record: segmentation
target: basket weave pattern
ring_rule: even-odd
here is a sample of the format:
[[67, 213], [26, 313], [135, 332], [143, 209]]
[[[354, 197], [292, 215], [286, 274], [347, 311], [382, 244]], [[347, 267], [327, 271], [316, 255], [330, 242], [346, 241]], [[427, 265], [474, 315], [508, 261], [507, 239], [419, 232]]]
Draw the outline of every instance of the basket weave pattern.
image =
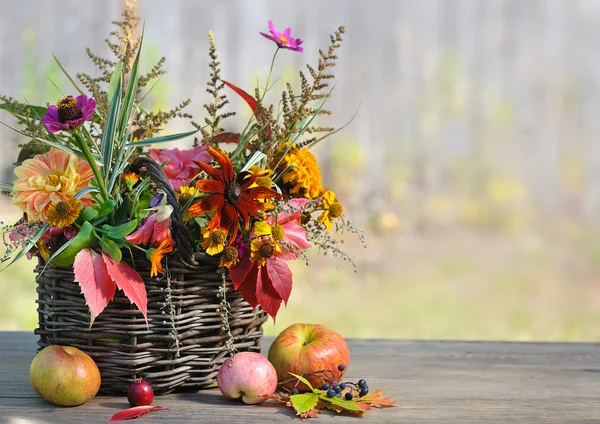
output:
[[[89, 354], [96, 362], [101, 372], [103, 393], [125, 393], [131, 381], [141, 377], [148, 381], [157, 393], [167, 393], [178, 388], [201, 388], [213, 384], [221, 364], [229, 353], [227, 342], [230, 336], [222, 331], [223, 323], [221, 316], [219, 290], [223, 280], [213, 264], [191, 267], [175, 261], [169, 261], [170, 280], [149, 277], [149, 261], [136, 261], [136, 269], [144, 279], [148, 295], [148, 329], [141, 313], [120, 291], [90, 327], [90, 314], [78, 284], [73, 282], [73, 269], [49, 266], [38, 279], [38, 302], [39, 328], [34, 332], [40, 336], [39, 348], [54, 344], [74, 346]], [[229, 323], [235, 347], [239, 350], [260, 351], [263, 324], [267, 318], [265, 313], [259, 309], [255, 312], [234, 288], [228, 284], [227, 300], [230, 304]], [[42, 264], [35, 271], [42, 272]]]

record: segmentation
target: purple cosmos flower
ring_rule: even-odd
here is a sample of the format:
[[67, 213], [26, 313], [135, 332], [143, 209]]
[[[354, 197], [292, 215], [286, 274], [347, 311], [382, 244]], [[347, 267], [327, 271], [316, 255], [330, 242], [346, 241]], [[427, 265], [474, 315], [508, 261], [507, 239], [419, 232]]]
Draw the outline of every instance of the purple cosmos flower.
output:
[[301, 47], [303, 40], [293, 38], [290, 34], [292, 29], [288, 28], [282, 33], [278, 32], [275, 27], [271, 19], [268, 22], [271, 35], [261, 32], [260, 34], [269, 39], [275, 42], [279, 47], [300, 52], [303, 52], [303, 47]]
[[56, 105], [52, 105], [48, 107], [46, 115], [42, 118], [42, 122], [47, 128], [49, 132], [54, 133], [63, 130], [69, 130], [78, 127], [88, 120], [92, 119], [96, 106], [96, 102], [94, 98], [89, 98], [85, 95], [81, 95], [76, 98], [69, 96], [59, 101]]

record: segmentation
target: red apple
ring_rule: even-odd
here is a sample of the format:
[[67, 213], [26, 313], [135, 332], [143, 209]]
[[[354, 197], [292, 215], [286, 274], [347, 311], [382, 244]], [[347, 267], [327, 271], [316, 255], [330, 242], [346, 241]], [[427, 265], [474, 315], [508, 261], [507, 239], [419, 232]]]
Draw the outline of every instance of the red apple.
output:
[[45, 348], [36, 355], [30, 366], [30, 383], [35, 392], [42, 397], [52, 403], [63, 406], [74, 406], [82, 404], [93, 398], [100, 388], [101, 378], [99, 370], [96, 364], [90, 356], [75, 347], [52, 345]]
[[224, 396], [231, 399], [236, 399], [241, 397], [243, 402], [247, 404], [258, 404], [264, 402], [271, 395], [275, 392], [278, 383], [277, 374], [271, 363], [263, 356], [258, 353], [250, 352], [241, 352], [236, 354], [231, 358], [227, 358], [221, 367], [217, 376], [217, 381], [219, 388]]
[[[271, 346], [268, 353], [268, 359], [274, 365], [280, 382], [288, 380], [293, 377], [288, 373], [304, 375], [316, 389], [325, 383], [339, 383], [349, 364], [349, 349], [342, 336], [322, 325], [316, 324], [293, 324], [280, 333]], [[306, 374], [317, 372], [330, 369], [330, 372], [318, 375], [307, 376]], [[301, 383], [296, 387], [301, 391], [310, 390], [307, 386]], [[294, 388], [295, 381], [283, 384], [290, 389]], [[337, 367], [343, 364], [342, 371]]]

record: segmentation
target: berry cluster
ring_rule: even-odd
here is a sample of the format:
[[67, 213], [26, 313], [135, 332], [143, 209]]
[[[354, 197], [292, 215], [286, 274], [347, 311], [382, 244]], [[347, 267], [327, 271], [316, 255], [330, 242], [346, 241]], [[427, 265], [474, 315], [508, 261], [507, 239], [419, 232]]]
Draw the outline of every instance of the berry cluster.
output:
[[336, 397], [341, 398], [343, 392], [348, 389], [344, 394], [344, 398], [347, 400], [352, 400], [355, 396], [362, 397], [369, 393], [369, 389], [367, 384], [365, 380], [361, 379], [357, 383], [349, 382], [337, 384], [332, 387], [330, 384], [326, 383], [321, 386], [321, 389], [327, 391], [326, 395], [330, 398]]

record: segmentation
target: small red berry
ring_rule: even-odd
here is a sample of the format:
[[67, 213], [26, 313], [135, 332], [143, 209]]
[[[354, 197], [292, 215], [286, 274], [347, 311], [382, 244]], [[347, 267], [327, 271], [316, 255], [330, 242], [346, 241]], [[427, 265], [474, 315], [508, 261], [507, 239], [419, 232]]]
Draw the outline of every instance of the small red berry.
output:
[[127, 394], [127, 398], [131, 406], [135, 407], [138, 406], [150, 405], [152, 403], [154, 396], [154, 392], [152, 388], [149, 383], [141, 379], [132, 382], [129, 387]]

